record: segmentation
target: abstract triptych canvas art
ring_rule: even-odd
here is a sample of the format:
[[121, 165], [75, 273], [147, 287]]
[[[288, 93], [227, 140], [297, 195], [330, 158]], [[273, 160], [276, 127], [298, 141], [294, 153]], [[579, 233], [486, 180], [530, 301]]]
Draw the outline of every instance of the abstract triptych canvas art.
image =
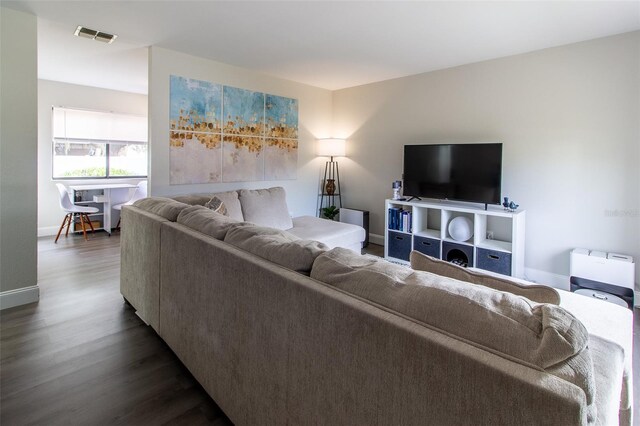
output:
[[298, 100], [177, 76], [171, 76], [170, 83], [170, 184], [179, 184], [273, 180], [296, 179], [298, 150]]

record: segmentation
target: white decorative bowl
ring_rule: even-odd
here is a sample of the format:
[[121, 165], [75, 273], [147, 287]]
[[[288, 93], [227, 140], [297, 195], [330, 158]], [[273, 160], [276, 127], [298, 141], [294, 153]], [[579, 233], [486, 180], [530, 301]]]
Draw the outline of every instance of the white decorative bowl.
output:
[[459, 241], [466, 241], [470, 239], [473, 235], [473, 225], [472, 221], [468, 218], [463, 216], [459, 216], [450, 221], [448, 228], [449, 234], [454, 240]]

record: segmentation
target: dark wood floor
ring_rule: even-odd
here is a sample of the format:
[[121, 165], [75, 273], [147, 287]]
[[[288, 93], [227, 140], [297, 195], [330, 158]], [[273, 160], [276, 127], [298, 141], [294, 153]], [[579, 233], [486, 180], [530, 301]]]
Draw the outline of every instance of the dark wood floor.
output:
[[[119, 293], [119, 237], [99, 233], [86, 242], [79, 236], [63, 238], [54, 246], [52, 238], [40, 239], [38, 243], [39, 259], [38, 281], [41, 302], [1, 311], [0, 318], [0, 421], [1, 426], [38, 424], [57, 425], [153, 425], [170, 424], [199, 425], [204, 424], [227, 425], [231, 423], [153, 330], [145, 325], [124, 303]], [[640, 349], [640, 317], [636, 308], [634, 322], [634, 347], [636, 355]], [[635, 395], [640, 396], [640, 356], [634, 356]], [[382, 255], [381, 246], [371, 245], [366, 251], [371, 254]], [[639, 397], [635, 398], [636, 424], [640, 424]]]
[[40, 424], [55, 425], [96, 425], [107, 424], [148, 425], [173, 424], [196, 425], [204, 424], [227, 425], [231, 423], [158, 336], [137, 317], [132, 309], [127, 307], [119, 293], [119, 238], [117, 234], [109, 238], [105, 233], [98, 233], [87, 242], [80, 237], [61, 238], [55, 246], [52, 237], [38, 241], [40, 302], [2, 311], [0, 345], [0, 422], [2, 426]]

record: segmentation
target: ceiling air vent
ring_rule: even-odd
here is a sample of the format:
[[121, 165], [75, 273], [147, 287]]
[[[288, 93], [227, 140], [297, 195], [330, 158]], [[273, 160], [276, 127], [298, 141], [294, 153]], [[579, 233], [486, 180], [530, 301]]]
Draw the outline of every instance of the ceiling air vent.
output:
[[117, 35], [114, 35], [80, 26], [78, 26], [75, 31], [74, 35], [77, 36], [91, 39], [110, 44], [117, 38]]

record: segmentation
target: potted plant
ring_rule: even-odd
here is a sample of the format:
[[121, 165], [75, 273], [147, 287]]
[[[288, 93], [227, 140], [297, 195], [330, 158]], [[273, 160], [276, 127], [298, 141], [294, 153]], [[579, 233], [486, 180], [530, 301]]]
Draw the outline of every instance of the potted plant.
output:
[[339, 212], [339, 208], [336, 208], [338, 207], [332, 205], [321, 209], [324, 218], [326, 218], [330, 220], [335, 220], [335, 218], [338, 214]]

